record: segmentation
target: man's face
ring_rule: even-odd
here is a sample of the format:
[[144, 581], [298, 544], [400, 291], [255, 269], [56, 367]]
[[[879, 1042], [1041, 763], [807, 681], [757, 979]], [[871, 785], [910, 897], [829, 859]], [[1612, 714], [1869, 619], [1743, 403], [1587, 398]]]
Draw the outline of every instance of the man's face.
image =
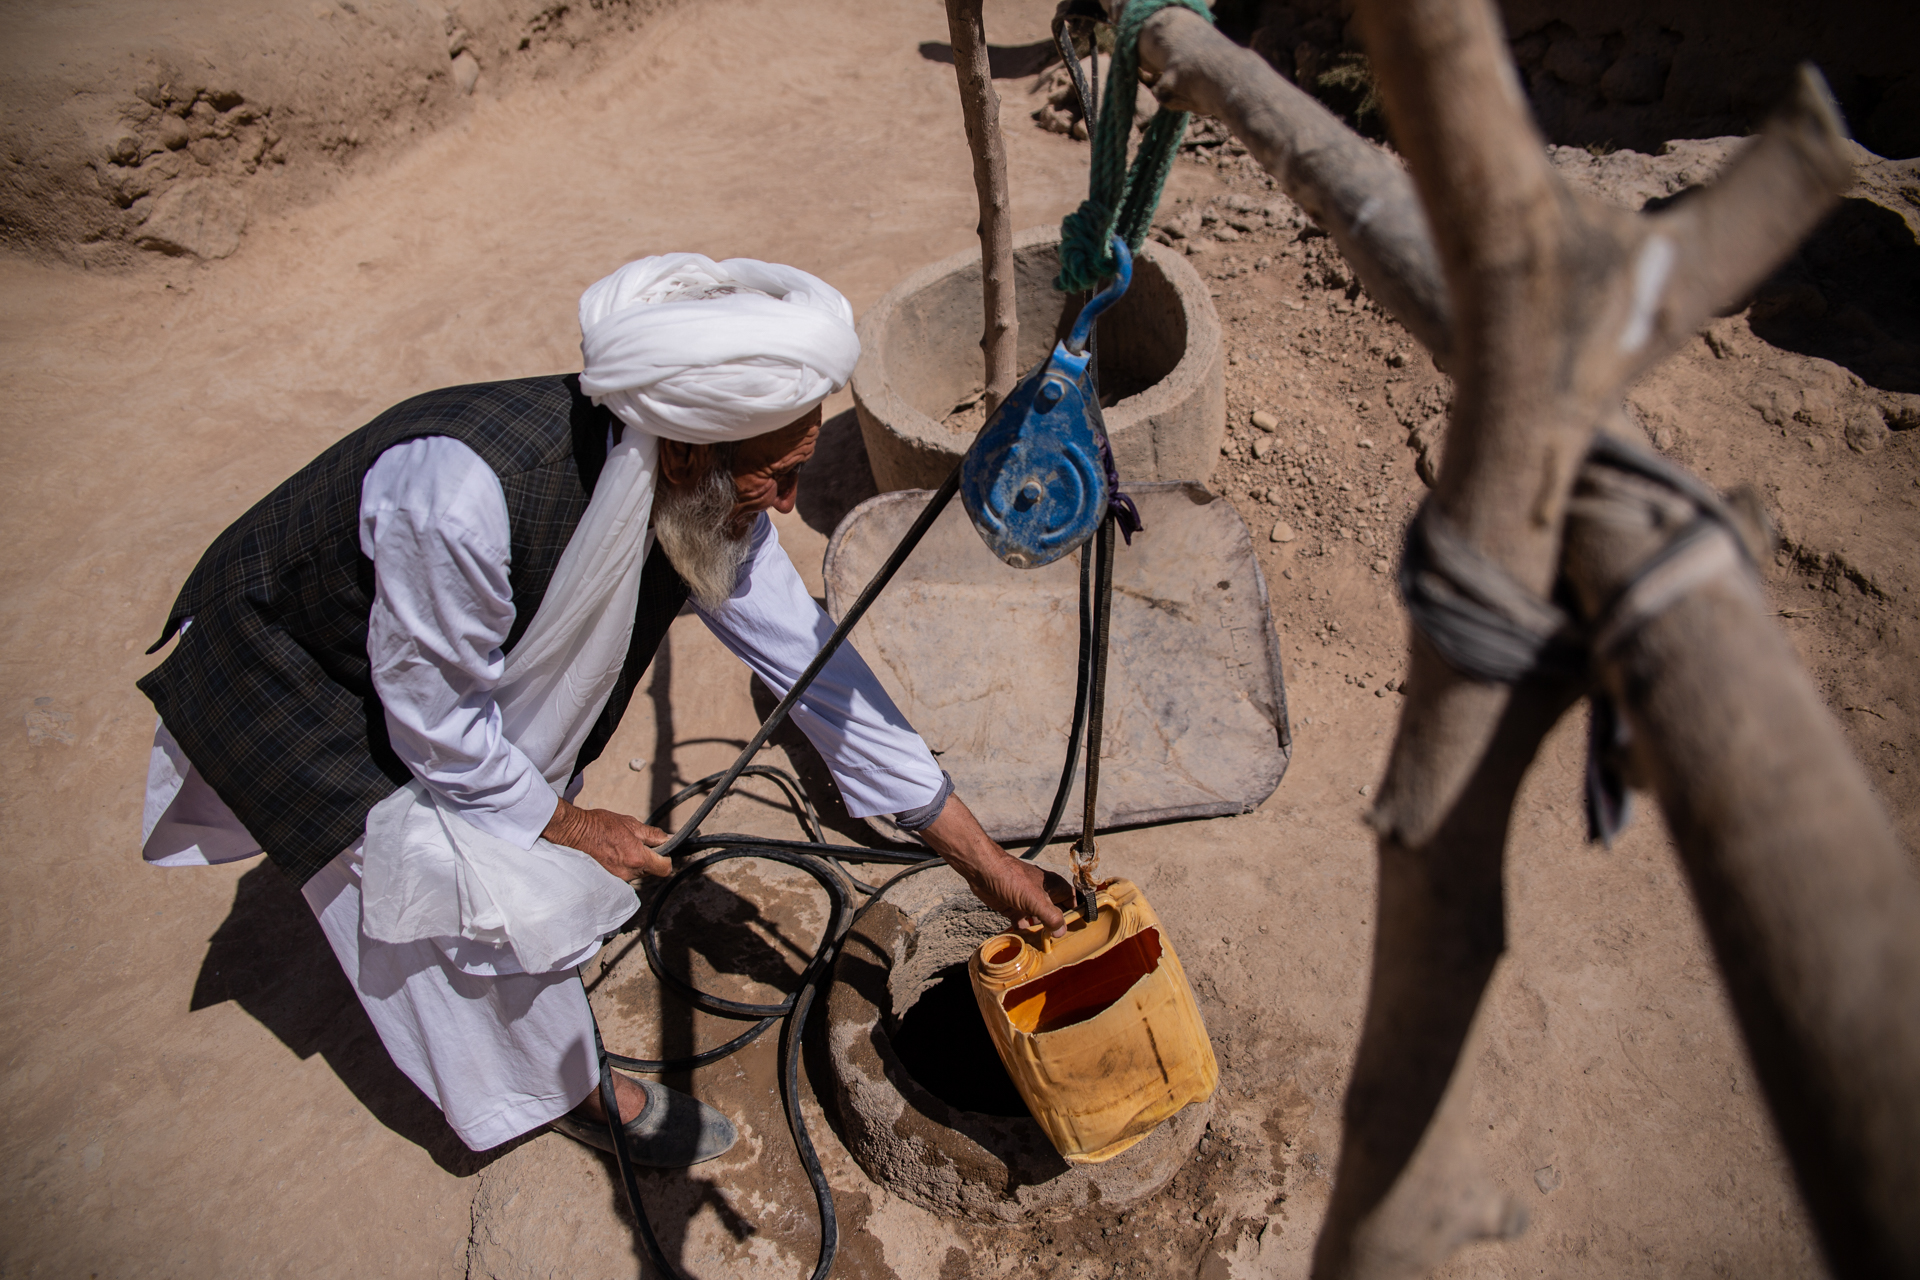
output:
[[725, 528], [730, 538], [742, 537], [759, 511], [772, 510], [785, 514], [793, 511], [797, 497], [798, 471], [814, 454], [822, 420], [821, 409], [816, 406], [809, 414], [779, 430], [741, 442], [736, 451], [731, 471], [736, 500]]

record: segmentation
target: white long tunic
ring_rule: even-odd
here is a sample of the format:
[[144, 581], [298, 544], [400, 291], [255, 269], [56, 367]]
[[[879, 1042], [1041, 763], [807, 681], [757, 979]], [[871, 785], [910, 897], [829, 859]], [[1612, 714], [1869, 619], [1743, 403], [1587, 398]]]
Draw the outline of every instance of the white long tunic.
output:
[[[529, 849], [551, 818], [557, 796], [539, 770], [505, 738], [491, 694], [505, 667], [502, 647], [516, 617], [509, 584], [510, 538], [505, 498], [497, 476], [468, 446], [446, 437], [424, 437], [383, 452], [362, 483], [360, 547], [376, 564], [368, 649], [393, 748], [413, 773], [481, 829]], [[525, 974], [509, 950], [453, 939], [390, 945], [370, 938], [361, 926], [361, 844], [357, 840], [302, 890], [390, 1054], [473, 1150], [488, 1149], [566, 1113], [597, 1084], [591, 1014], [573, 973]], [[792, 713], [824, 759], [854, 816], [901, 812], [927, 805], [943, 792], [943, 777], [932, 756], [852, 647], [842, 647]], [[760, 516], [733, 594], [718, 610], [695, 610], [713, 633], [780, 695], [789, 689], [833, 628], [784, 553], [770, 518]], [[156, 866], [209, 865], [258, 855], [262, 850], [161, 724], [156, 726], [143, 814], [143, 858]]]

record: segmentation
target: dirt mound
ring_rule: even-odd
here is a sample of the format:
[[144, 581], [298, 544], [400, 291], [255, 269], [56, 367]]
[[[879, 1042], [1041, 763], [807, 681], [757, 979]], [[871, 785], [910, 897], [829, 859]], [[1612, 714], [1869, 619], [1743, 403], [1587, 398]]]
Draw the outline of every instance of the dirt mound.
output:
[[562, 0], [455, 0], [443, 8], [432, 0], [192, 0], [160, 6], [109, 0], [94, 4], [46, 5], [6, 0], [0, 58], [0, 245], [90, 266], [122, 265], [142, 250], [217, 259], [233, 253], [252, 215], [319, 195], [356, 161], [390, 152], [461, 116], [470, 94], [499, 93], [524, 78], [553, 74], [610, 35], [632, 29], [673, 0], [596, 0], [575, 7]]

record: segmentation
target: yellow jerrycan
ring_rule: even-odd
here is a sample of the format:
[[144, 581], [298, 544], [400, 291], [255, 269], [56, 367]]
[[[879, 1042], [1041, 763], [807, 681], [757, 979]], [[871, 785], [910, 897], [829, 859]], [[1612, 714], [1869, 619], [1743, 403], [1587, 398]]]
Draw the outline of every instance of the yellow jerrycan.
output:
[[1055, 940], [1040, 932], [1008, 932], [989, 938], [978, 947], [968, 964], [972, 987], [998, 1054], [1031, 1112], [1063, 1158], [1071, 1164], [1097, 1164], [1122, 1153], [1187, 1104], [1209, 1098], [1218, 1082], [1218, 1067], [1188, 980], [1155, 912], [1135, 884], [1120, 878], [1099, 885], [1095, 921], [1069, 911], [1067, 936]]

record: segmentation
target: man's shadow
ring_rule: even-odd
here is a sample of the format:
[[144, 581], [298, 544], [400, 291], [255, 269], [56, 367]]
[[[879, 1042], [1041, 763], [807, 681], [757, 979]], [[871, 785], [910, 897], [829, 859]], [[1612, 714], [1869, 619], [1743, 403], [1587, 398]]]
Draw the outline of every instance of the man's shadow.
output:
[[274, 1034], [302, 1061], [318, 1053], [357, 1099], [386, 1127], [425, 1150], [442, 1169], [460, 1178], [474, 1175], [517, 1145], [517, 1141], [478, 1154], [467, 1149], [436, 1108], [392, 1062], [304, 898], [289, 877], [264, 859], [237, 882], [232, 909], [211, 939], [189, 1003], [191, 1012], [232, 1000]]

